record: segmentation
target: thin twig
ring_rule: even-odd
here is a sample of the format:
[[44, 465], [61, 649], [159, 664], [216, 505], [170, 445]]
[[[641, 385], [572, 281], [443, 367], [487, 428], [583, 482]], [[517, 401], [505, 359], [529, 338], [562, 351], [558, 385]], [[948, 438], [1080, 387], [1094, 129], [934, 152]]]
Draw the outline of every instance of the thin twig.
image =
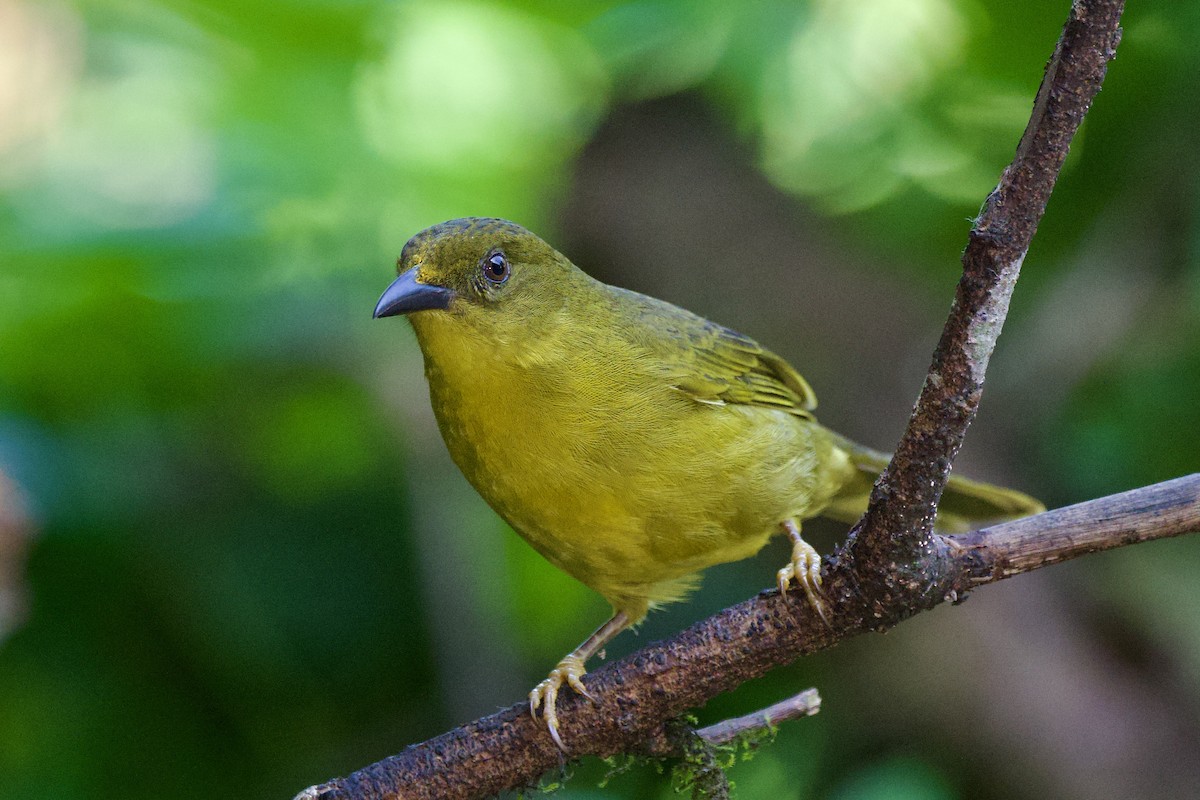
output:
[[1063, 508], [948, 539], [955, 561], [963, 566], [956, 588], [960, 591], [1087, 554], [1154, 539], [1200, 531], [1200, 474], [1194, 474], [1139, 489]]
[[814, 715], [820, 711], [821, 699], [816, 688], [810, 688], [792, 697], [771, 706], [743, 716], [726, 720], [698, 730], [697, 735], [714, 745], [722, 745], [734, 740], [743, 735], [776, 728], [779, 724], [796, 718]]

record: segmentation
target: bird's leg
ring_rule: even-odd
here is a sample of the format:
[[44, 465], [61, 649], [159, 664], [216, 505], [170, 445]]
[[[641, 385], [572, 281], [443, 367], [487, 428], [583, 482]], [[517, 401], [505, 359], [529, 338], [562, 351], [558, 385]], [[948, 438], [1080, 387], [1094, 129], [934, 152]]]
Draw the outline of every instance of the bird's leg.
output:
[[560, 661], [547, 678], [540, 682], [529, 694], [530, 712], [536, 721], [538, 714], [538, 707], [542, 707], [542, 715], [552, 739], [564, 753], [568, 752], [558, 732], [558, 722], [556, 710], [557, 695], [563, 684], [567, 684], [579, 694], [591, 700], [595, 700], [587, 691], [581, 679], [586, 673], [585, 662], [599, 650], [633, 622], [625, 611], [617, 611], [613, 617], [600, 627], [579, 646]]
[[801, 537], [800, 529], [795, 520], [787, 520], [780, 524], [792, 543], [792, 552], [791, 561], [777, 573], [778, 584], [781, 594], [786, 595], [790, 582], [794, 578], [803, 589], [811, 606], [815, 609], [823, 621], [828, 624], [826, 605], [820, 591], [821, 583], [821, 559], [819, 553]]

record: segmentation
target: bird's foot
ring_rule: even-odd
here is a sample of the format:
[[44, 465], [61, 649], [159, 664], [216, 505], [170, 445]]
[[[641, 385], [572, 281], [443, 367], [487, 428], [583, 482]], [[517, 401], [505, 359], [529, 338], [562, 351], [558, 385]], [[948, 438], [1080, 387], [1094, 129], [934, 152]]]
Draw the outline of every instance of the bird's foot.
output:
[[786, 596], [791, 581], [795, 580], [804, 591], [809, 603], [825, 623], [829, 622], [826, 603], [821, 593], [821, 557], [817, 551], [800, 537], [799, 530], [794, 524], [785, 523], [784, 528], [793, 542], [792, 560], [776, 574], [781, 594]]
[[563, 658], [544, 680], [539, 683], [529, 694], [530, 712], [534, 719], [538, 719], [538, 709], [541, 708], [541, 715], [554, 742], [563, 753], [568, 753], [558, 731], [558, 721], [556, 709], [557, 696], [564, 683], [589, 700], [594, 700], [581, 680], [586, 673], [583, 659], [573, 653]]

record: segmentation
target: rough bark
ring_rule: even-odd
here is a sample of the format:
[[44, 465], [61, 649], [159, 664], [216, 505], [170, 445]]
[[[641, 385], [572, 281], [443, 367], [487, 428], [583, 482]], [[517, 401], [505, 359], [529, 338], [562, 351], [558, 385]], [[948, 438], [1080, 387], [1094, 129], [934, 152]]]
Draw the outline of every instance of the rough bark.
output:
[[[665, 722], [744, 682], [857, 633], [874, 630], [879, 621], [845, 606], [835, 609], [827, 627], [803, 600], [788, 601], [772, 589], [700, 622], [669, 640], [658, 642], [589, 674], [586, 679], [594, 704], [570, 694], [560, 699], [561, 734], [577, 754], [607, 755], [644, 750], [647, 742], [663, 741]], [[1144, 541], [1200, 531], [1200, 473], [985, 529], [962, 537], [935, 537], [948, 562], [943, 570], [953, 576], [939, 601], [960, 601], [971, 588], [1086, 554]], [[347, 776], [307, 790], [298, 797], [308, 800], [391, 800], [395, 798], [480, 798], [530, 783], [561, 763], [561, 754], [523, 702], [417, 745]]]
[[869, 509], [842, 552], [853, 561], [852, 572], [877, 574], [888, 590], [874, 599], [890, 607], [902, 596], [911, 596], [921, 583], [934, 584], [940, 556], [932, 533], [935, 510], [954, 459], [978, 407], [987, 365], [1002, 327], [1016, 280], [1074, 136], [1098, 90], [1119, 42], [1123, 1], [1078, 0], [1074, 5], [1039, 87], [1030, 119], [1012, 162], [1004, 171], [997, 187], [989, 194], [973, 227], [962, 259], [963, 271], [954, 302], [916, 405], [891, 462], [874, 487]]

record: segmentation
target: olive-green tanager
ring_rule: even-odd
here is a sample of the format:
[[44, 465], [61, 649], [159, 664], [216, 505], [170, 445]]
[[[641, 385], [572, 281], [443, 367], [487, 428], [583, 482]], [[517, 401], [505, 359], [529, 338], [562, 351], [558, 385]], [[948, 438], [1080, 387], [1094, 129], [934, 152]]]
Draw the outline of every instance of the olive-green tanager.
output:
[[[533, 233], [505, 219], [469, 218], [447, 221], [420, 232], [405, 245], [397, 265], [400, 274], [379, 299], [374, 316], [408, 315], [424, 357], [432, 406], [449, 452], [466, 477], [497, 513], [550, 562], [603, 595], [614, 608], [614, 616], [565, 659], [529, 695], [534, 715], [540, 707], [550, 733], [561, 748], [555, 701], [564, 682], [584, 695], [585, 662], [620, 631], [638, 623], [653, 606], [684, 597], [705, 567], [753, 556], [777, 532], [791, 537], [793, 558], [776, 575], [781, 591], [794, 579], [823, 617], [819, 554], [800, 537], [800, 521], [818, 514], [851, 523], [859, 517], [886, 456], [855, 444], [816, 422], [814, 391], [789, 364], [748, 337], [663, 301], [596, 281]], [[952, 477], [941, 504], [937, 527], [944, 531], [966, 530], [973, 522], [1025, 515], [1042, 509], [1038, 501], [1017, 492]]]

